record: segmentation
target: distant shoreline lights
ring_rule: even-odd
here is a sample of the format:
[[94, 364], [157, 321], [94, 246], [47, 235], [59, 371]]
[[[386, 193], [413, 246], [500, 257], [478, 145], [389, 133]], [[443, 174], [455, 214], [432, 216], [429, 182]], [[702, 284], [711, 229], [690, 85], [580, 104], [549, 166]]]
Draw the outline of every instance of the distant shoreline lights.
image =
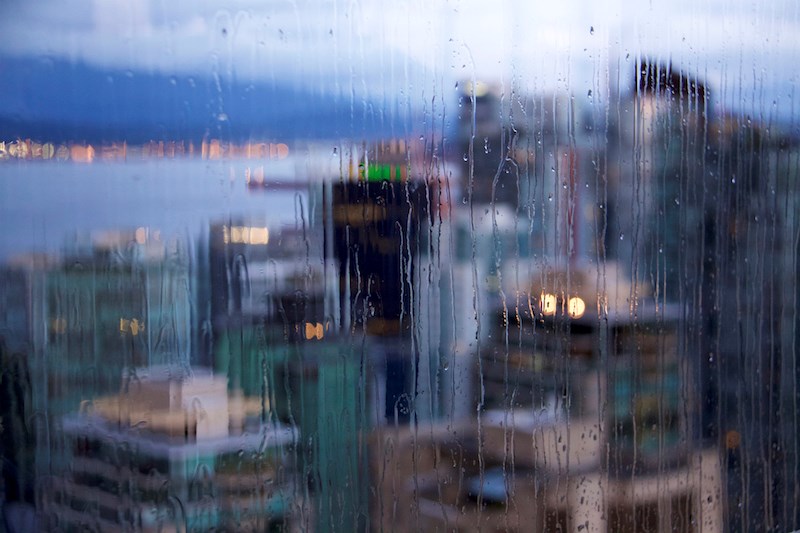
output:
[[215, 139], [205, 140], [198, 144], [185, 141], [156, 141], [135, 145], [121, 142], [98, 145], [83, 143], [42, 143], [27, 139], [18, 139], [10, 141], [0, 141], [0, 161], [17, 160], [45, 160], [68, 161], [87, 164], [97, 161], [123, 161], [131, 159], [171, 159], [197, 157], [206, 160], [233, 159], [259, 159], [282, 160], [289, 156], [290, 150], [286, 143], [262, 142], [232, 143]]

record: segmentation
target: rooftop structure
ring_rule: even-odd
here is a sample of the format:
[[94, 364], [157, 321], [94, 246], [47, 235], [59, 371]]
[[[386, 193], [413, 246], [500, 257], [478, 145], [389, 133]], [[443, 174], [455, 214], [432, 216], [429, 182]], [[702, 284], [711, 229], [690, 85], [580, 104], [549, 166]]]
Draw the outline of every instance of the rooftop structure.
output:
[[276, 423], [266, 424], [261, 421], [261, 406], [228, 396], [226, 379], [204, 369], [161, 366], [128, 373], [124, 378], [121, 393], [85, 403], [82, 413], [67, 418], [62, 426], [72, 448], [69, 473], [52, 478], [46, 489], [41, 510], [45, 522], [48, 526], [87, 528], [103, 531], [130, 529], [142, 531], [204, 531], [212, 528], [253, 529], [263, 530], [273, 524], [285, 524], [291, 520], [291, 503], [296, 481], [287, 460], [297, 439], [296, 431]]

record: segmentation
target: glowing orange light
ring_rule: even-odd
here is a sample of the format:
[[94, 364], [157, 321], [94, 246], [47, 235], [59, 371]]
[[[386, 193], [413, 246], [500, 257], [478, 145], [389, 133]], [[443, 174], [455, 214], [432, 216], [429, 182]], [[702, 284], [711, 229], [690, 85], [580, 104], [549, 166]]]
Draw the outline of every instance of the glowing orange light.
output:
[[220, 158], [222, 153], [222, 149], [220, 141], [216, 139], [210, 140], [208, 151], [208, 158], [214, 160]]
[[95, 149], [90, 145], [84, 146], [78, 145], [74, 145], [69, 148], [69, 158], [73, 161], [79, 163], [90, 163], [94, 160], [95, 154]]
[[311, 324], [313, 323], [305, 323], [305, 339], [310, 340], [316, 338], [320, 340], [324, 338], [324, 329], [322, 323]]

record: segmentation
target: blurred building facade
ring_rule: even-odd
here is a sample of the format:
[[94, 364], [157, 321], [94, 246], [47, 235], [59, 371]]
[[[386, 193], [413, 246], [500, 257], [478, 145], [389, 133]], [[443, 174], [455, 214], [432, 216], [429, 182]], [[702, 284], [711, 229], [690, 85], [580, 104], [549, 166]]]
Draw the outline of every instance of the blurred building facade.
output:
[[787, 182], [793, 171], [786, 158], [779, 164], [778, 154], [787, 152], [784, 138], [746, 116], [729, 115], [703, 81], [666, 63], [638, 61], [634, 88], [629, 98], [620, 98], [619, 120], [609, 128], [620, 141], [609, 145], [608, 172], [609, 206], [608, 256], [628, 266], [631, 277], [641, 286], [652, 288], [656, 301], [681, 306], [678, 334], [679, 351], [691, 355], [687, 385], [698, 392], [697, 401], [690, 406], [689, 438], [718, 448], [725, 459], [725, 485], [728, 492], [727, 527], [741, 532], [765, 523], [776, 529], [793, 528], [799, 521], [795, 489], [787, 487], [787, 478], [797, 476], [794, 463], [784, 451], [794, 449], [785, 436], [796, 432], [796, 419], [782, 415], [786, 407], [794, 404], [794, 386], [787, 383], [784, 368], [794, 368], [794, 334], [786, 313], [795, 303], [779, 287], [797, 283], [788, 261], [797, 194]]
[[212, 530], [261, 531], [280, 526], [288, 531], [300, 512], [295, 495], [297, 478], [290, 459], [297, 437], [296, 431], [273, 421], [264, 425], [260, 404], [247, 405], [228, 395], [227, 379], [206, 369], [168, 366], [152, 366], [134, 370], [123, 378], [120, 394], [96, 398], [85, 404], [82, 412], [66, 417], [63, 424], [70, 455], [68, 472], [51, 478], [44, 492], [40, 513], [45, 528], [67, 530], [205, 531]]
[[[651, 297], [638, 300], [630, 307], [617, 301], [617, 296], [630, 294], [631, 285], [600, 287], [592, 271], [553, 272], [531, 282], [520, 306], [496, 307], [487, 342], [475, 355], [473, 405], [480, 406], [477, 418], [400, 431], [387, 428], [373, 436], [372, 475], [376, 488], [372, 506], [375, 531], [399, 523], [410, 529], [433, 529], [535, 531], [572, 530], [605, 531], [723, 531], [724, 496], [719, 451], [715, 446], [701, 447], [688, 438], [690, 407], [700, 400], [686, 384], [691, 368], [690, 358], [678, 350], [678, 308], [657, 308]], [[411, 509], [411, 513], [394, 513], [395, 508]]]
[[28, 396], [24, 416], [28, 432], [34, 436], [35, 491], [39, 490], [49, 475], [56, 474], [66, 467], [63, 440], [62, 417], [79, 409], [81, 402], [117, 390], [123, 369], [152, 364], [187, 364], [191, 347], [191, 292], [193, 287], [186, 250], [176, 241], [166, 242], [145, 227], [132, 231], [113, 231], [92, 235], [86, 240], [68, 245], [62, 256], [30, 255], [15, 258], [4, 265], [0, 274], [3, 286], [14, 287], [0, 298], [0, 324], [9, 349], [23, 357], [30, 376]]

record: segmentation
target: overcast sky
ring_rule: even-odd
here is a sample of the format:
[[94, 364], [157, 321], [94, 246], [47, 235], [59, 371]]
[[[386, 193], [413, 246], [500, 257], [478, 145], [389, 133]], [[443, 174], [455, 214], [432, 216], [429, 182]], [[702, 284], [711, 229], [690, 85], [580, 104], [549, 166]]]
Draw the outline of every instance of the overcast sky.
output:
[[7, 16], [0, 21], [0, 50], [16, 55], [33, 54], [69, 58], [116, 69], [150, 69], [179, 74], [217, 74], [245, 79], [300, 79], [319, 91], [404, 90], [429, 97], [452, 88], [449, 81], [474, 77], [529, 91], [569, 90], [578, 95], [592, 94], [601, 100], [621, 70], [624, 76], [639, 54], [659, 58], [709, 81], [718, 104], [769, 115], [775, 108], [790, 114], [800, 55], [800, 18], [798, 1], [680, 0], [661, 2], [634, 0], [588, 1], [465, 0], [436, 2], [421, 0], [376, 1], [150, 0], [42, 0], [15, 4], [13, 17]]

